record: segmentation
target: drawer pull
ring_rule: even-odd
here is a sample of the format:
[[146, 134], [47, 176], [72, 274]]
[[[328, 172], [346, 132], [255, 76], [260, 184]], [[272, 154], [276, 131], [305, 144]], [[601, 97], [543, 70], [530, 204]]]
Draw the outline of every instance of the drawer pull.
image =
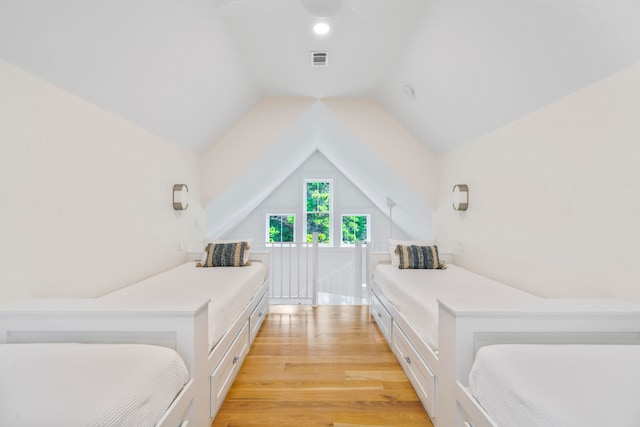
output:
[[238, 356], [234, 356], [232, 362], [232, 364], [236, 364], [238, 361], [240, 357]]
[[462, 426], [467, 427], [474, 427], [472, 426], [474, 425], [469, 422], [464, 422], [464, 425]]
[[259, 317], [262, 317], [264, 313], [265, 312], [260, 312], [259, 315]]
[[404, 356], [404, 359], [407, 364], [411, 364], [411, 358], [408, 356]]
[[181, 427], [188, 427], [190, 423], [189, 424], [189, 420], [185, 420], [180, 426]]
[[380, 319], [382, 316], [380, 312], [377, 313], [377, 314]]

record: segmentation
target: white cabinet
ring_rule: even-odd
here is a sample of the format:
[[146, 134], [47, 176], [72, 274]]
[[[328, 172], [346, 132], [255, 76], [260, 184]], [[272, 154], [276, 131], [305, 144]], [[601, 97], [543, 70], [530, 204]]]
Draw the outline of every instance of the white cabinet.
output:
[[251, 314], [249, 319], [250, 335], [250, 343], [252, 343], [260, 328], [266, 316], [269, 309], [269, 297], [267, 292], [262, 297], [260, 301]]
[[370, 310], [371, 314], [374, 318], [378, 325], [381, 331], [385, 337], [388, 343], [391, 344], [392, 336], [392, 318], [390, 314], [383, 305], [374, 293], [371, 299]]
[[435, 402], [434, 398], [435, 388], [435, 376], [427, 364], [396, 323], [394, 321], [393, 326], [393, 340], [392, 349], [416, 392], [428, 413], [432, 418], [435, 414]]
[[210, 382], [211, 394], [211, 416], [215, 417], [239, 370], [249, 350], [249, 323], [247, 320], [244, 325], [236, 336], [233, 342], [211, 375]]

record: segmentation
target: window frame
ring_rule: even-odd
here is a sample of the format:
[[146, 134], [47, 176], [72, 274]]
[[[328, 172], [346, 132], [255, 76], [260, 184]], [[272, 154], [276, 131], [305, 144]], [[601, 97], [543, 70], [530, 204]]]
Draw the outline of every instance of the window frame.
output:
[[[265, 214], [265, 243], [269, 245], [281, 243], [296, 243], [297, 229], [296, 231], [297, 222], [296, 213], [277, 213], [269, 212]], [[289, 217], [289, 216], [293, 217], [293, 239], [291, 242], [287, 241], [282, 241], [272, 242], [270, 233], [271, 223], [271, 217], [278, 216], [282, 217], [286, 216]]]
[[341, 213], [339, 221], [340, 243], [340, 247], [355, 247], [355, 241], [353, 244], [344, 242], [343, 237], [343, 228], [342, 228], [344, 217], [353, 216], [366, 217], [366, 237], [364, 241], [371, 241], [371, 219], [372, 215], [369, 213], [365, 213], [361, 212], [359, 213]]
[[303, 180], [302, 190], [303, 218], [301, 228], [304, 241], [307, 241], [308, 230], [307, 226], [308, 222], [308, 215], [319, 213], [323, 214], [326, 212], [314, 211], [308, 211], [307, 206], [307, 201], [308, 197], [307, 193], [308, 183], [312, 183], [316, 182], [321, 183], [329, 183], [329, 208], [327, 214], [329, 218], [328, 237], [328, 241], [324, 242], [319, 242], [319, 246], [326, 247], [330, 247], [334, 246], [334, 206], [335, 202], [334, 193], [334, 178], [309, 178], [305, 177]]

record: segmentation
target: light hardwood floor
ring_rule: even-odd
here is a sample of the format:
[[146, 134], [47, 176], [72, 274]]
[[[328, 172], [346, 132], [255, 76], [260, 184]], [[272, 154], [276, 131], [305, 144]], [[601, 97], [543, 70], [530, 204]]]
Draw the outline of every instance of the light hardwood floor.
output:
[[300, 306], [273, 306], [213, 424], [214, 427], [230, 426], [291, 426], [304, 427], [327, 426], [344, 427], [433, 426], [401, 368], [369, 313], [369, 306]]

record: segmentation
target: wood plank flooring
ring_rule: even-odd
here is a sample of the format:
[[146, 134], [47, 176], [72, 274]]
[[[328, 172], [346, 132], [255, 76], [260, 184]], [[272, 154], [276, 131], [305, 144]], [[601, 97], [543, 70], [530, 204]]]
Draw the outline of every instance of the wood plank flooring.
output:
[[285, 426], [308, 427], [323, 426], [346, 427], [433, 426], [401, 368], [369, 313], [369, 306], [293, 306], [272, 306], [268, 315], [237, 377], [212, 426], [216, 427], [257, 426]]

